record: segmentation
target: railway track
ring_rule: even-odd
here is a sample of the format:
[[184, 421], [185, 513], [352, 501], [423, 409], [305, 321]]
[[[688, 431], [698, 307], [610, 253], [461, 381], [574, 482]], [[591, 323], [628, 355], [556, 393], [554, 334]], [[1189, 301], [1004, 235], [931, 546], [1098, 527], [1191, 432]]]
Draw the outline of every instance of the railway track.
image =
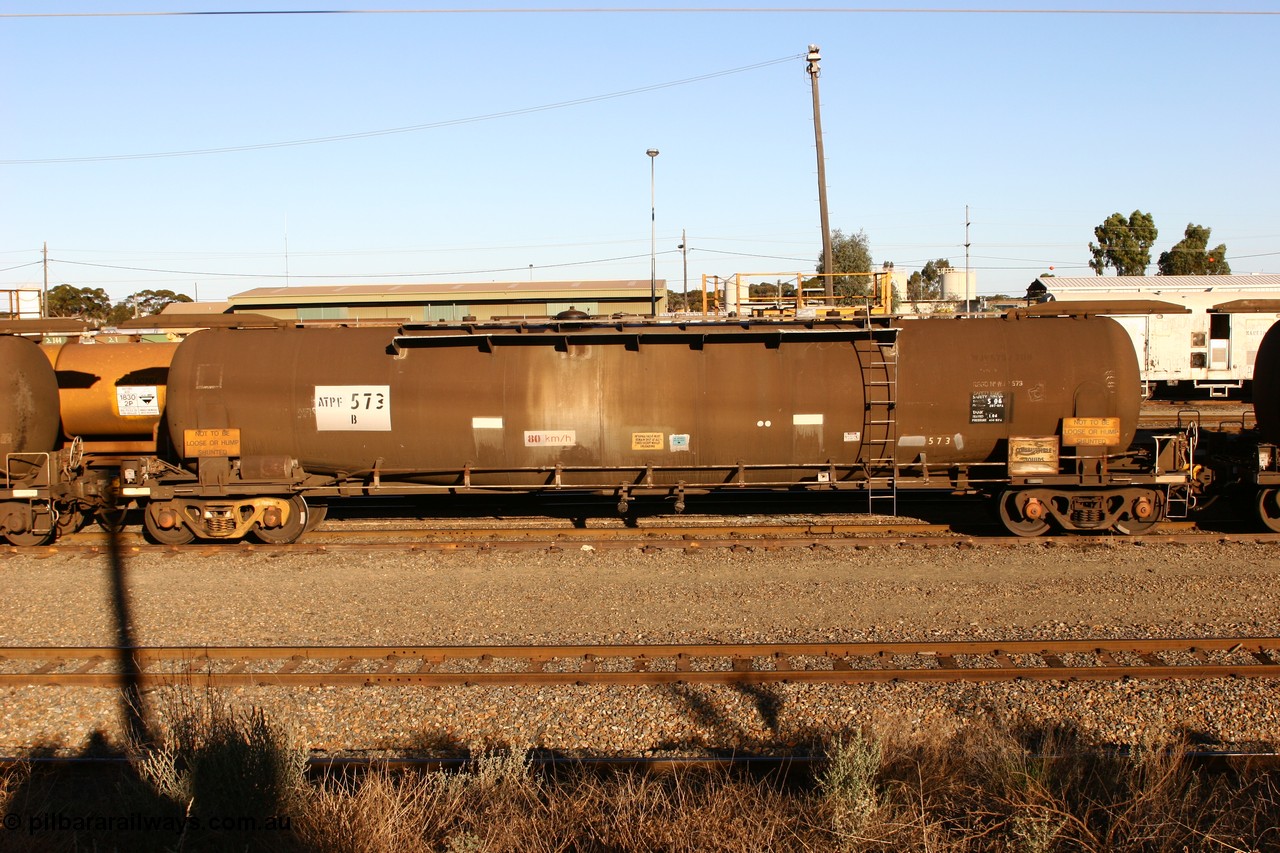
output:
[[1280, 637], [1170, 639], [1166, 640], [1098, 640], [666, 645], [473, 646], [413, 647], [145, 647], [125, 649], [106, 647], [0, 647], [0, 686], [119, 687], [127, 680], [141, 689], [168, 686], [223, 687], [404, 687], [717, 684], [1039, 681], [1157, 679], [1280, 678]]
[[[1056, 547], [1062, 545], [1113, 547], [1166, 543], [1193, 544], [1237, 542], [1280, 542], [1280, 534], [1265, 532], [1228, 532], [1200, 529], [1192, 522], [1164, 521], [1146, 536], [1127, 536], [1113, 533], [1056, 535], [1028, 538], [1004, 535], [997, 525], [968, 526], [912, 522], [852, 522], [754, 523], [583, 528], [564, 526], [536, 526], [496, 522], [476, 526], [418, 525], [321, 529], [308, 533], [303, 541], [285, 545], [268, 545], [249, 542], [197, 542], [179, 546], [150, 544], [134, 530], [119, 534], [123, 554], [161, 553], [178, 554], [332, 553], [381, 551], [532, 550], [544, 551], [630, 549], [658, 550], [827, 548], [834, 549], [863, 549], [875, 547]], [[108, 548], [107, 533], [86, 531], [68, 536], [49, 546], [0, 546], [0, 555], [105, 554]]]
[[1145, 400], [1140, 409], [1138, 425], [1143, 428], [1171, 427], [1179, 424], [1198, 423], [1203, 429], [1221, 432], [1237, 432], [1257, 427], [1253, 403], [1237, 400], [1201, 399], [1185, 401], [1165, 400]]

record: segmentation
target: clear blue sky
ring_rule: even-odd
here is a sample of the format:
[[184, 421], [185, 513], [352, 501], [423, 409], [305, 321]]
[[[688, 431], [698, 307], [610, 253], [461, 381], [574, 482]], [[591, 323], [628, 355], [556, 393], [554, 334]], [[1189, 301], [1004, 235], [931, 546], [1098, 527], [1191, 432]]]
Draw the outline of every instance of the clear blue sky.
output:
[[[808, 11], [781, 11], [783, 3], [680, 4], [663, 11], [599, 0], [592, 11], [550, 12], [562, 4], [506, 0], [507, 11], [430, 14], [0, 17], [0, 289], [40, 285], [40, 244], [49, 243], [50, 283], [105, 288], [115, 300], [142, 289], [173, 289], [209, 301], [254, 287], [309, 284], [649, 278], [651, 165], [645, 149], [656, 148], [657, 276], [681, 288], [681, 230], [687, 230], [690, 287], [705, 273], [812, 271], [820, 249], [812, 100], [803, 54], [810, 42], [822, 49], [820, 85], [831, 225], [847, 232], [866, 231], [875, 258], [908, 270], [940, 256], [964, 266], [965, 206], [970, 207], [970, 261], [981, 293], [1022, 293], [1036, 274], [1085, 275], [1093, 228], [1114, 212], [1150, 211], [1161, 233], [1154, 254], [1171, 247], [1189, 222], [1211, 227], [1235, 272], [1280, 272], [1280, 169], [1277, 165], [1280, 15], [1025, 14], [853, 11], [855, 4], [812, 2]], [[461, 2], [278, 0], [101, 0], [93, 2], [2, 1], [0, 16], [25, 13], [478, 8]], [[1252, 0], [1085, 3], [1075, 0], [963, 3], [932, 0], [929, 7], [1280, 11], [1280, 3]]]

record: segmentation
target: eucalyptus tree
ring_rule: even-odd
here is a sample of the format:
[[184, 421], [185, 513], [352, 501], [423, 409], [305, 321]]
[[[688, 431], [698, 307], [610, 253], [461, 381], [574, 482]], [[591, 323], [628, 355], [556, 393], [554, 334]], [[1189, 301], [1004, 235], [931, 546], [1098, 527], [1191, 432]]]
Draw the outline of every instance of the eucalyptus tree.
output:
[[1107, 267], [1113, 267], [1118, 275], [1145, 275], [1146, 268], [1151, 262], [1151, 249], [1159, 235], [1151, 214], [1135, 210], [1128, 218], [1118, 212], [1111, 215], [1100, 225], [1094, 229], [1098, 244], [1089, 243], [1091, 258], [1089, 265], [1097, 275], [1103, 275]]

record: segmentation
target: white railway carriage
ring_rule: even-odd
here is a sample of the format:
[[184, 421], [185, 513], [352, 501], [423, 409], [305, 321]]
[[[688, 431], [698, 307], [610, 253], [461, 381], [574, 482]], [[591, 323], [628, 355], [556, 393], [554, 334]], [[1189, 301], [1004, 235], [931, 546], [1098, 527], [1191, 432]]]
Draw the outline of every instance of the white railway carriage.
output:
[[1115, 303], [1127, 300], [1152, 300], [1181, 307], [1181, 311], [1110, 314], [1127, 329], [1135, 345], [1144, 391], [1148, 395], [1161, 386], [1189, 385], [1198, 389], [1207, 389], [1210, 396], [1223, 396], [1251, 381], [1258, 348], [1265, 333], [1280, 316], [1280, 275], [1220, 276], [1131, 276], [1043, 277], [1037, 280], [1054, 300], [1069, 302], [1093, 301]]

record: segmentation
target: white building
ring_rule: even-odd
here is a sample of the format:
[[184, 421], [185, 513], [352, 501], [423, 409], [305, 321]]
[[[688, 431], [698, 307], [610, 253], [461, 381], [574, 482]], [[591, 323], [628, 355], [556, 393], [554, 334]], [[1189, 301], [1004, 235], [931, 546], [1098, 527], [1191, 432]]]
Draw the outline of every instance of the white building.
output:
[[1176, 385], [1187, 382], [1197, 388], [1207, 388], [1212, 396], [1221, 396], [1251, 380], [1258, 346], [1267, 330], [1280, 316], [1280, 275], [1223, 275], [1219, 276], [1136, 276], [1040, 277], [1034, 285], [1046, 287], [1049, 298], [1062, 302], [1118, 302], [1124, 300], [1153, 300], [1186, 308], [1190, 313], [1108, 314], [1124, 325], [1133, 340], [1147, 391], [1159, 384]]

